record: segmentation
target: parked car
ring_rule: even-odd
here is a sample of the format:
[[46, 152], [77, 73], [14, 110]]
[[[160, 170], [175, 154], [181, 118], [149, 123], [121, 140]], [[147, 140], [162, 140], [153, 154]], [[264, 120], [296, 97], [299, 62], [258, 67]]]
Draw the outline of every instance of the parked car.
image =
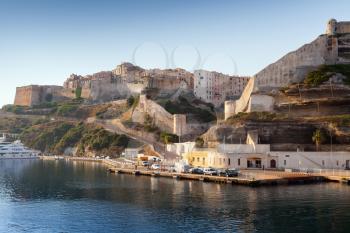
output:
[[223, 170], [219, 172], [220, 177], [221, 176], [230, 177], [237, 177], [239, 175], [239, 171], [236, 169], [225, 169], [227, 170]]
[[152, 164], [151, 169], [156, 170], [160, 170], [160, 165], [158, 164]]
[[142, 166], [145, 166], [146, 167], [150, 165], [148, 161], [142, 161]]
[[193, 174], [204, 174], [203, 169], [199, 168], [193, 168], [189, 171]]
[[210, 175], [214, 176], [218, 175], [218, 171], [216, 169], [212, 168], [204, 168], [203, 171], [205, 175]]

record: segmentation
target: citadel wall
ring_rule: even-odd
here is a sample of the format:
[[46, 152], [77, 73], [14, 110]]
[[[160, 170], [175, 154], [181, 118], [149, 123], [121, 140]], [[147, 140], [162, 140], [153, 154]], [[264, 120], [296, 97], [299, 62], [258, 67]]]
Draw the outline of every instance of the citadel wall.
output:
[[30, 86], [18, 87], [16, 88], [16, 92], [14, 104], [16, 105], [23, 106], [31, 106], [40, 104], [49, 100], [54, 101], [60, 101], [69, 98], [70, 93], [65, 93], [63, 87], [59, 86], [46, 86], [32, 85], [28, 85]]
[[239, 100], [235, 101], [227, 101], [225, 104], [225, 119], [239, 112], [269, 110], [273, 104], [270, 98], [266, 95], [273, 91], [297, 82], [301, 82], [310, 71], [317, 69], [320, 65], [345, 64], [350, 64], [350, 22], [338, 22], [335, 20], [330, 20], [327, 25], [326, 34], [320, 36], [312, 42], [303, 46], [295, 51], [289, 53], [274, 63], [268, 66], [254, 76], [254, 80], [253, 88], [248, 84]]
[[188, 132], [187, 128], [186, 115], [180, 114], [175, 114], [173, 115], [168, 112], [161, 106], [151, 100], [147, 99], [146, 95], [141, 95], [137, 107], [133, 110], [132, 118], [133, 122], [137, 122], [143, 124], [148, 114], [152, 119], [154, 124], [162, 130], [169, 133], [173, 133], [180, 136], [186, 135]]

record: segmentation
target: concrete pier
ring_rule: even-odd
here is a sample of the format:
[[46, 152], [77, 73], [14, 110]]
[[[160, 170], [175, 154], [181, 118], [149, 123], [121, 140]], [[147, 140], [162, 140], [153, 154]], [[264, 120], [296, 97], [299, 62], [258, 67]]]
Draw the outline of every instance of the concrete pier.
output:
[[194, 180], [206, 182], [224, 183], [229, 184], [246, 185], [251, 186], [272, 185], [301, 184], [323, 182], [327, 180], [321, 176], [305, 175], [296, 175], [287, 177], [273, 178], [264, 178], [258, 179], [250, 178], [246, 178], [242, 175], [238, 177], [226, 177], [206, 175], [201, 175], [185, 173], [175, 173], [164, 171], [142, 170], [127, 169], [123, 168], [112, 167], [107, 170], [112, 173], [123, 174], [137, 175], [157, 177], [173, 178], [177, 179], [188, 180]]

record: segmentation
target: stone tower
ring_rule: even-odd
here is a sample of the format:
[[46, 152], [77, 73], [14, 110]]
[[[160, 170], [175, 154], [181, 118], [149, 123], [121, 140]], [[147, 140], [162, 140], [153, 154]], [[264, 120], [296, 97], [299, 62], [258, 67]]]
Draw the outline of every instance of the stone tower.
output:
[[337, 21], [334, 19], [330, 19], [327, 24], [326, 34], [329, 35], [335, 35], [337, 30]]
[[179, 136], [182, 136], [186, 134], [187, 132], [186, 115], [182, 114], [174, 114], [173, 117], [173, 133]]

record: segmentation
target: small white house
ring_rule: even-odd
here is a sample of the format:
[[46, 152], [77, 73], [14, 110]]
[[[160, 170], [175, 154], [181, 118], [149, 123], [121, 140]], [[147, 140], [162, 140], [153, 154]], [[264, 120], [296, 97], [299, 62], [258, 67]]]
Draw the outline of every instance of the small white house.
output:
[[136, 159], [138, 157], [139, 149], [137, 148], [126, 148], [124, 152], [124, 157], [128, 159]]

